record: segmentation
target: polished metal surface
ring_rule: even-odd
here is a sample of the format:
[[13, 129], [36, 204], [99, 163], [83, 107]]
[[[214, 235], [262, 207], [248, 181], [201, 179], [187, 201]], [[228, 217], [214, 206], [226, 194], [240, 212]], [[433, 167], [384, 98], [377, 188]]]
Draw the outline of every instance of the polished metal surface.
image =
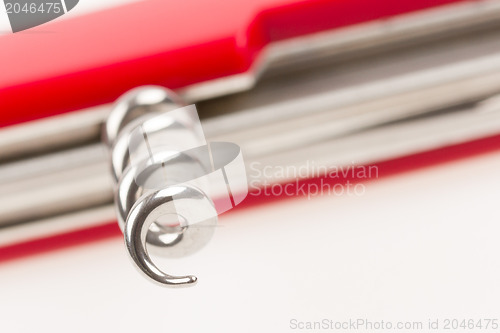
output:
[[176, 256], [182, 256], [192, 253], [205, 245], [212, 236], [217, 222], [217, 215], [210, 199], [198, 189], [185, 186], [173, 186], [149, 194], [142, 198], [132, 209], [129, 215], [124, 232], [126, 245], [130, 255], [137, 268], [146, 276], [164, 286], [183, 286], [192, 285], [197, 282], [197, 278], [191, 275], [178, 277], [169, 275], [160, 270], [151, 260], [146, 249], [146, 237], [151, 225], [161, 217], [173, 214], [178, 214], [178, 204], [173, 203], [181, 200], [181, 205], [195, 209], [202, 214], [212, 215], [213, 217], [193, 226], [181, 223], [169, 234], [174, 236], [172, 240], [169, 252]]
[[[119, 99], [108, 120], [104, 129], [103, 140], [108, 146], [111, 152], [112, 175], [115, 182], [115, 199], [118, 223], [124, 235], [126, 246], [135, 265], [147, 277], [165, 286], [180, 286], [193, 284], [198, 280], [193, 276], [176, 277], [165, 273], [156, 266], [150, 258], [148, 252], [152, 251], [166, 257], [179, 257], [191, 254], [203, 247], [212, 237], [217, 221], [217, 213], [211, 199], [199, 188], [181, 184], [209, 173], [208, 163], [203, 164], [196, 158], [183, 153], [184, 148], [196, 143], [205, 144], [204, 137], [197, 132], [195, 121], [188, 116], [175, 117], [175, 112], [165, 112], [179, 107], [175, 94], [161, 87], [147, 86], [132, 90]], [[180, 142], [169, 147], [178, 147], [179, 151], [166, 148], [164, 144], [175, 141]], [[158, 142], [160, 149], [153, 144]]]
[[[118, 223], [122, 231], [124, 230], [127, 217], [130, 211], [139, 198], [150, 190], [144, 184], [140, 184], [137, 180], [137, 175], [147, 178], [154, 177], [154, 173], [168, 173], [168, 181], [160, 181], [165, 186], [180, 183], [191, 179], [183, 179], [183, 175], [187, 169], [197, 168], [196, 174], [206, 174], [206, 170], [195, 160], [184, 154], [179, 153], [161, 161], [160, 163], [154, 163], [148, 166], [129, 166], [123, 173], [119, 180], [117, 188], [115, 192], [115, 201], [117, 209], [117, 215]], [[166, 241], [164, 227], [158, 224], [154, 223], [147, 237], [147, 243], [158, 251], [171, 246], [171, 240]], [[138, 175], [140, 171], [143, 175]]]
[[172, 92], [155, 86], [143, 86], [132, 90], [123, 95], [116, 103], [106, 121], [103, 132], [103, 141], [109, 146], [113, 146], [119, 134], [130, 121], [143, 115], [152, 113], [163, 112], [179, 107], [181, 104], [179, 97]]

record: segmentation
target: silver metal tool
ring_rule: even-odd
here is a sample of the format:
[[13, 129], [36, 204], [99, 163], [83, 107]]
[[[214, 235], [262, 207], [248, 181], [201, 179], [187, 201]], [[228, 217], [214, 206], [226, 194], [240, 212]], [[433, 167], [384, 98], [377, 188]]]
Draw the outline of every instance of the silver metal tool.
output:
[[[115, 199], [118, 223], [124, 235], [126, 247], [135, 266], [147, 277], [164, 286], [184, 286], [194, 284], [198, 279], [194, 276], [173, 276], [165, 273], [154, 264], [148, 253], [148, 249], [165, 257], [182, 257], [198, 251], [212, 238], [217, 221], [217, 216], [243, 200], [247, 193], [247, 180], [240, 149], [237, 145], [223, 142], [207, 144], [194, 106], [183, 107], [174, 93], [161, 87], [146, 86], [134, 89], [119, 99], [106, 122], [103, 133], [103, 140], [111, 151], [112, 174], [115, 184]], [[225, 199], [227, 204], [217, 205], [213, 201]], [[220, 191], [217, 187], [218, 182], [225, 191]]]

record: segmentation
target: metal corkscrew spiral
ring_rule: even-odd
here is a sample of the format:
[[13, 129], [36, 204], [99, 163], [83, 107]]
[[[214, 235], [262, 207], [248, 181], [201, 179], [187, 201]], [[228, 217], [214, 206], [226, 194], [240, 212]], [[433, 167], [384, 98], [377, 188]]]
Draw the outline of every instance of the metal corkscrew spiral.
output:
[[[198, 250], [208, 242], [212, 236], [217, 222], [217, 212], [213, 201], [203, 188], [203, 180], [197, 179], [213, 171], [213, 163], [209, 145], [197, 147], [196, 143], [204, 140], [197, 131], [196, 122], [180, 113], [176, 115], [173, 110], [182, 107], [182, 103], [171, 91], [154, 85], [133, 89], [118, 100], [105, 125], [103, 132], [103, 140], [109, 148], [111, 157], [112, 175], [115, 182], [115, 199], [118, 223], [124, 235], [126, 247], [135, 266], [150, 279], [162, 285], [173, 286], [193, 285], [198, 279], [193, 275], [177, 276], [166, 274], [154, 264], [149, 255], [148, 250], [164, 256], [178, 257], [190, 254]], [[210, 158], [204, 159], [205, 151]]]

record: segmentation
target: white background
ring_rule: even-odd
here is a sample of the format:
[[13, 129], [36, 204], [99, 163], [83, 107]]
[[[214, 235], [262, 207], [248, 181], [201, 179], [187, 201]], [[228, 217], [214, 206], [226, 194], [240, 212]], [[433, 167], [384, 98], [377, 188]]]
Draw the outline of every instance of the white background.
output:
[[137, 273], [127, 257], [122, 240], [117, 238], [0, 265], [0, 326], [2, 332], [89, 332], [93, 331], [150, 332], [290, 332], [290, 319], [308, 321], [324, 319], [345, 320], [352, 318], [392, 321], [426, 321], [430, 318], [500, 318], [500, 208], [500, 152], [365, 183], [367, 192], [361, 197], [340, 197], [296, 198], [246, 210], [236, 211], [224, 216], [214, 238], [206, 248], [192, 257], [166, 262], [165, 270], [176, 274], [193, 273], [199, 276], [198, 286], [185, 289], [165, 289], [151, 283]]

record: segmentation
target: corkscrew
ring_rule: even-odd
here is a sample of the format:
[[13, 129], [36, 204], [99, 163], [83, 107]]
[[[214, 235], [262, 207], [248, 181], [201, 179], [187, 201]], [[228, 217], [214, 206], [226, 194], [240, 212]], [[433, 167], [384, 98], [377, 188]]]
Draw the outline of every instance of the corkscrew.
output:
[[162, 285], [171, 286], [187, 286], [198, 282], [194, 275], [176, 276], [166, 274], [154, 264], [147, 251], [168, 257], [182, 257], [193, 253], [205, 246], [212, 237], [217, 223], [218, 215], [239, 204], [248, 193], [246, 174], [241, 150], [236, 144], [225, 142], [207, 143], [195, 106], [184, 106], [174, 93], [164, 88], [153, 86], [135, 88], [121, 97], [113, 108], [103, 130], [103, 140], [110, 149], [111, 171], [115, 184], [115, 201], [118, 223], [124, 235], [126, 247], [134, 264], [145, 276]]

